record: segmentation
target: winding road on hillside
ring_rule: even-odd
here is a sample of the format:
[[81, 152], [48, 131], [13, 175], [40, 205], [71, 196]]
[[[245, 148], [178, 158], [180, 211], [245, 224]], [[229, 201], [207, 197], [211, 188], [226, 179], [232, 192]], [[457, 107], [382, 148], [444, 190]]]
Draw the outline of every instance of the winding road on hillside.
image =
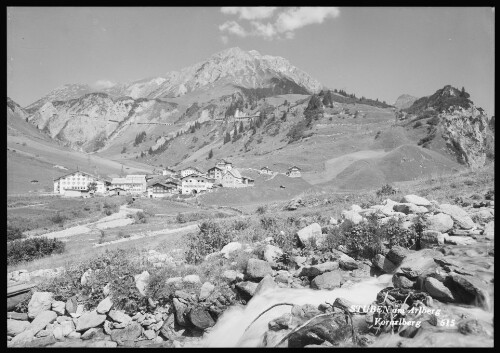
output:
[[324, 171], [318, 172], [306, 172], [302, 173], [302, 178], [309, 183], [314, 185], [327, 182], [333, 179], [340, 173], [344, 170], [351, 164], [356, 161], [361, 159], [378, 158], [385, 156], [388, 152], [381, 150], [363, 150], [347, 154], [334, 158], [325, 161]]

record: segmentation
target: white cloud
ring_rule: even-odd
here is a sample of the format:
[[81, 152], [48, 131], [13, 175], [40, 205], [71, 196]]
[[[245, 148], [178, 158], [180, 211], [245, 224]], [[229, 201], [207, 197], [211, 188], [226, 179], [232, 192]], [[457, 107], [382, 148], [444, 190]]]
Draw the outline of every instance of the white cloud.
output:
[[256, 21], [252, 21], [251, 24], [254, 30], [250, 33], [255, 36], [261, 36], [267, 39], [272, 39], [277, 33], [275, 27], [270, 23], [264, 24]]
[[113, 82], [108, 80], [97, 80], [93, 85], [94, 88], [99, 89], [104, 89], [112, 87], [117, 84]]
[[335, 18], [339, 16], [340, 12], [337, 7], [296, 7], [287, 10], [279, 14], [276, 23], [277, 30], [282, 33], [283, 32], [293, 31], [308, 25], [324, 23], [322, 22], [328, 18]]
[[[227, 21], [219, 26], [220, 31], [236, 35], [242, 37], [252, 36], [257, 37], [262, 37], [268, 40], [285, 38], [292, 39], [295, 37], [295, 31], [305, 26], [323, 23], [326, 19], [339, 17], [340, 13], [339, 7], [303, 7], [281, 8], [283, 11], [279, 12], [275, 18], [274, 22], [264, 24], [259, 20], [273, 16], [276, 7], [222, 7], [220, 12], [230, 15], [239, 15], [240, 19], [249, 21], [251, 29], [247, 30], [242, 25], [235, 21]], [[222, 39], [225, 44], [226, 40]]]
[[272, 16], [277, 7], [222, 7], [221, 12], [225, 14], [239, 15], [240, 19], [250, 20], [261, 19], [267, 18]]
[[244, 28], [239, 25], [236, 21], [226, 21], [226, 22], [219, 26], [219, 30], [223, 32], [226, 31], [232, 34], [234, 34], [241, 37], [245, 37], [248, 35]]

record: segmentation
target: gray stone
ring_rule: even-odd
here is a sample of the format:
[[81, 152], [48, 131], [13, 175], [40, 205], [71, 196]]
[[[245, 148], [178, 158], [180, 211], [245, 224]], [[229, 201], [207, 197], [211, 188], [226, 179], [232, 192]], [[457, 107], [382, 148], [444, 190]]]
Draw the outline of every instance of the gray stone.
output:
[[148, 271], [143, 271], [142, 273], [134, 276], [136, 285], [136, 287], [143, 296], [146, 296], [146, 291], [148, 283], [149, 283], [150, 275]]
[[387, 259], [389, 259], [393, 264], [398, 265], [405, 259], [408, 254], [408, 250], [406, 248], [399, 246], [393, 246], [390, 251], [386, 254]]
[[451, 216], [451, 217], [460, 228], [467, 229], [475, 228], [475, 224], [471, 218], [466, 211], [459, 206], [448, 204], [441, 204], [439, 207], [440, 211]]
[[7, 335], [10, 336], [15, 336], [26, 330], [30, 327], [30, 323], [27, 321], [21, 321], [9, 319], [7, 319]]
[[422, 248], [430, 247], [444, 244], [444, 241], [446, 237], [444, 234], [436, 230], [424, 230], [422, 233], [420, 240]]
[[195, 284], [199, 284], [201, 283], [200, 278], [198, 275], [192, 274], [191, 275], [187, 275], [184, 277], [183, 278], [183, 282], [186, 283]]
[[79, 317], [77, 322], [76, 329], [79, 332], [84, 331], [90, 328], [96, 327], [102, 324], [106, 319], [106, 315], [102, 315], [98, 314], [96, 310], [92, 310], [94, 311], [84, 313]]
[[7, 314], [7, 319], [17, 320], [22, 321], [28, 321], [28, 315], [27, 313], [9, 312]]
[[341, 287], [343, 280], [341, 274], [338, 272], [327, 272], [325, 273], [320, 275], [314, 278], [311, 283], [311, 288], [318, 289], [326, 289], [330, 290], [336, 288]]
[[[482, 308], [486, 310], [489, 310], [491, 306], [489, 295], [485, 285], [482, 281], [477, 278], [470, 276], [466, 276], [454, 273], [450, 273], [445, 282], [453, 285], [452, 293], [453, 293], [455, 298], [458, 298], [460, 302], [467, 304], [471, 304]], [[446, 285], [451, 288], [449, 284]]]
[[341, 216], [345, 221], [348, 221], [355, 225], [360, 223], [363, 219], [363, 218], [358, 212], [353, 210], [348, 210], [350, 211], [342, 211]]
[[400, 202], [403, 203], [411, 203], [420, 206], [430, 206], [431, 204], [432, 203], [428, 200], [422, 197], [416, 195], [410, 194], [412, 195], [405, 195]]
[[173, 304], [175, 309], [175, 317], [178, 324], [182, 326], [187, 326], [187, 322], [186, 321], [185, 316], [187, 309], [187, 305], [181, 302], [178, 298], [174, 298], [173, 300]]
[[405, 275], [395, 274], [392, 278], [392, 282], [395, 288], [402, 288], [409, 289], [414, 287], [415, 282], [407, 278]]
[[265, 261], [257, 259], [252, 258], [248, 260], [248, 261], [246, 269], [246, 272], [249, 277], [249, 278], [259, 280], [263, 278], [268, 274], [272, 274], [272, 269], [269, 263]]
[[266, 275], [259, 283], [255, 290], [254, 294], [252, 295], [254, 296], [258, 295], [260, 293], [266, 292], [266, 291], [275, 289], [277, 286], [272, 276], [270, 275]]
[[132, 321], [132, 318], [128, 315], [123, 312], [124, 311], [118, 310], [114, 310], [109, 311], [108, 316], [114, 321], [120, 323], [125, 323], [127, 324]]
[[64, 339], [63, 331], [61, 326], [57, 326], [53, 331], [53, 333], [52, 333], [56, 340], [61, 341]]
[[212, 283], [208, 282], [205, 282], [200, 289], [199, 300], [202, 301], [209, 297], [210, 294], [214, 291], [215, 287]]
[[66, 302], [66, 311], [71, 314], [72, 313], [76, 313], [77, 307], [78, 305], [76, 296], [72, 296], [74, 297], [70, 297]]
[[348, 271], [358, 269], [359, 266], [357, 262], [351, 257], [345, 254], [342, 254], [339, 260], [339, 267], [344, 270]]
[[277, 261], [282, 254], [283, 256], [283, 252], [279, 247], [271, 245], [267, 245], [264, 249], [263, 256], [264, 260], [270, 263], [273, 263]]
[[397, 266], [384, 256], [381, 254], [377, 254], [373, 259], [372, 261], [373, 265], [384, 272], [389, 274], [394, 272], [395, 271]]
[[189, 314], [189, 318], [192, 324], [197, 327], [201, 329], [205, 329], [211, 327], [215, 324], [215, 322], [207, 311], [203, 306], [195, 306], [190, 310]]
[[14, 347], [21, 347], [34, 340], [35, 338], [35, 334], [36, 334], [33, 330], [29, 329], [28, 329], [11, 338], [13, 339], [9, 342], [9, 346]]
[[473, 244], [477, 242], [476, 240], [470, 237], [464, 236], [450, 236], [445, 238], [445, 243], [447, 243], [457, 245], [469, 245]]
[[238, 242], [230, 242], [221, 249], [220, 253], [227, 259], [228, 259], [231, 253], [242, 249], [242, 244]]
[[331, 262], [326, 262], [321, 264], [313, 265], [305, 267], [302, 268], [299, 274], [299, 276], [315, 277], [326, 272], [337, 270], [339, 267], [339, 262], [333, 261], [334, 262], [330, 261]]
[[75, 326], [73, 322], [74, 321], [64, 321], [63, 323], [62, 321], [60, 328], [61, 326], [63, 336], [67, 336], [71, 333], [75, 331]]
[[258, 286], [258, 284], [254, 282], [244, 281], [236, 284], [236, 288], [238, 289], [245, 294], [246, 294], [251, 297], [253, 296]]
[[111, 332], [111, 340], [118, 343], [119, 344], [123, 344], [123, 342], [128, 341], [133, 341], [141, 336], [142, 332], [142, 328], [141, 325], [135, 322], [132, 322], [131, 324], [126, 327], [122, 329], [116, 329]]
[[43, 311], [50, 310], [52, 306], [53, 298], [53, 293], [49, 292], [34, 292], [28, 304], [28, 317], [33, 320], [37, 315]]
[[394, 211], [399, 212], [406, 214], [417, 214], [426, 213], [430, 211], [425, 207], [423, 206], [418, 206], [412, 203], [401, 203], [393, 206]]
[[57, 314], [53, 311], [49, 310], [45, 310], [45, 311], [40, 312], [36, 317], [31, 323], [30, 330], [32, 330], [35, 334], [46, 327], [49, 324], [55, 321], [57, 317]]
[[102, 336], [104, 335], [103, 328], [90, 328], [81, 335], [81, 339], [84, 340], [89, 340], [94, 338], [98, 336]]
[[450, 302], [455, 301], [451, 292], [443, 283], [436, 279], [431, 277], [427, 277], [424, 285], [427, 292], [435, 299], [445, 302]]
[[90, 277], [92, 274], [92, 269], [89, 269], [82, 275], [81, 279], [81, 283], [84, 287], [85, 286], [88, 284]]
[[151, 330], [145, 330], [143, 333], [145, 338], [149, 340], [153, 340], [157, 336], [155, 332], [156, 331], [149, 329]]
[[322, 239], [322, 235], [321, 226], [317, 223], [313, 223], [303, 228], [297, 232], [297, 235], [302, 245], [305, 246], [309, 244], [312, 238], [315, 238], [317, 242]]
[[227, 281], [230, 283], [235, 282], [237, 278], [237, 272], [233, 270], [227, 270], [223, 273], [222, 277]]
[[61, 301], [53, 301], [52, 304], [52, 310], [56, 312], [59, 315], [64, 315], [65, 313], [65, 303]]
[[483, 235], [485, 235], [485, 238], [488, 240], [494, 240], [494, 221], [490, 221], [492, 222], [487, 223], [485, 227]]
[[108, 296], [99, 303], [96, 309], [96, 311], [100, 314], [104, 314], [108, 313], [113, 305], [113, 303], [111, 299], [112, 298]]
[[444, 233], [451, 229], [453, 226], [453, 220], [451, 216], [447, 214], [443, 213], [437, 213], [439, 214], [432, 215], [428, 215], [426, 218], [426, 222], [427, 230], [433, 230], [438, 231]]

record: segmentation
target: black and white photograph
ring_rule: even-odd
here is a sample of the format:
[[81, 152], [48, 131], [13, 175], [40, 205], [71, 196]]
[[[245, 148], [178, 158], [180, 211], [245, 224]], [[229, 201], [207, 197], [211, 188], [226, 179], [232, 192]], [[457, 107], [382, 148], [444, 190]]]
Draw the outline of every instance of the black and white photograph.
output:
[[7, 338], [6, 347], [57, 348], [203, 348], [216, 347], [345, 348], [416, 347], [494, 347], [495, 7], [303, 7], [129, 6], [6, 6], [7, 104]]

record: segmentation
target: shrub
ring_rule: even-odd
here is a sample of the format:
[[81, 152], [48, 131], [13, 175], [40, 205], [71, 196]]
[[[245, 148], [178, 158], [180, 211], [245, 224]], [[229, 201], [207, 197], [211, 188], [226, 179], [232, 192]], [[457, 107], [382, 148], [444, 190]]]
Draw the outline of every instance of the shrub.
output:
[[383, 186], [382, 185], [381, 189], [377, 190], [376, 195], [379, 197], [383, 196], [396, 194], [397, 191], [391, 185], [387, 184]]
[[128, 205], [131, 205], [134, 201], [134, 197], [130, 195], [127, 195], [126, 197], [126, 201]]
[[437, 125], [438, 124], [440, 120], [438, 116], [435, 116], [433, 117], [427, 121], [427, 124], [433, 126]]
[[24, 237], [24, 236], [21, 230], [17, 227], [12, 226], [9, 224], [7, 224], [7, 241], [11, 241], [20, 239]]
[[67, 219], [67, 217], [58, 212], [58, 213], [50, 218], [50, 219], [53, 223], [58, 224], [62, 226]]
[[228, 228], [226, 224], [212, 220], [203, 221], [199, 226], [199, 233], [192, 233], [188, 234], [188, 249], [186, 253], [186, 261], [189, 263], [200, 263], [206, 255], [213, 252], [221, 250], [226, 245], [233, 240], [233, 234]]
[[22, 240], [15, 240], [7, 244], [7, 261], [8, 265], [16, 264], [20, 262], [24, 262], [31, 261], [54, 254], [62, 253], [65, 249], [65, 243], [56, 239], [51, 239], [44, 237], [37, 238], [33, 238]]
[[121, 238], [130, 238], [131, 236], [130, 234], [126, 233], [124, 233], [121, 229], [118, 233], [118, 237]]
[[265, 213], [267, 209], [267, 207], [265, 206], [260, 206], [256, 209], [256, 213], [261, 215]]
[[147, 218], [145, 213], [141, 211], [134, 214], [135, 223], [147, 223]]
[[413, 128], [417, 128], [421, 126], [422, 126], [422, 122], [421, 121], [417, 121], [413, 126]]

